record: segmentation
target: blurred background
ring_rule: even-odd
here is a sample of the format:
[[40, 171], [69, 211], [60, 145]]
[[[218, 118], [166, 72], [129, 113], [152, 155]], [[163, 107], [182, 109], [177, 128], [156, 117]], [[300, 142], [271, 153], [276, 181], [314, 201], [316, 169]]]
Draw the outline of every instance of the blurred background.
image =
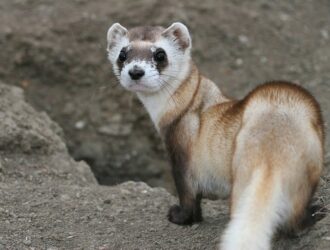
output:
[[189, 27], [193, 41], [193, 57], [201, 72], [217, 83], [227, 95], [237, 98], [241, 98], [257, 85], [265, 81], [280, 79], [284, 79], [298, 83], [310, 90], [321, 103], [327, 123], [330, 117], [330, 0], [310, 0], [276, 1], [256, 0], [252, 1], [234, 0], [230, 1], [208, 0], [201, 1], [183, 0], [158, 1], [154, 0], [93, 0], [0, 0], [0, 79], [6, 83], [22, 87], [25, 91], [27, 100], [38, 110], [47, 112], [63, 129], [63, 136], [73, 157], [78, 160], [85, 160], [91, 167], [100, 184], [112, 185], [128, 180], [144, 181], [153, 186], [161, 186], [173, 191], [170, 169], [163, 145], [141, 104], [133, 95], [123, 90], [114, 77], [111, 66], [106, 57], [106, 31], [112, 23], [119, 22], [127, 28], [144, 25], [157, 25], [168, 26], [175, 21], [182, 21]]

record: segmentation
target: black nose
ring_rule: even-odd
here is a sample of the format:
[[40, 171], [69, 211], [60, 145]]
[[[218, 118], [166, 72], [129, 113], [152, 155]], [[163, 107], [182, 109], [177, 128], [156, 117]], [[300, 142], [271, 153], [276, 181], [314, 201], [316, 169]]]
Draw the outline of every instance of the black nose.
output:
[[144, 77], [145, 71], [143, 69], [136, 67], [132, 68], [134, 69], [129, 70], [129, 74], [130, 76], [133, 80], [137, 80], [141, 78], [143, 75]]

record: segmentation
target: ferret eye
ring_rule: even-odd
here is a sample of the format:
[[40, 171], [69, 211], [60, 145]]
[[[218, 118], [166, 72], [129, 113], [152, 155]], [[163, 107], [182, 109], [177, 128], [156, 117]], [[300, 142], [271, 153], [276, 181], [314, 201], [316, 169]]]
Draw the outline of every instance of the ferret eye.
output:
[[157, 62], [161, 62], [165, 61], [166, 57], [166, 54], [164, 50], [163, 49], [159, 49], [155, 52], [154, 56], [154, 60]]
[[124, 62], [127, 58], [127, 53], [123, 50], [121, 50], [118, 58], [120, 62]]

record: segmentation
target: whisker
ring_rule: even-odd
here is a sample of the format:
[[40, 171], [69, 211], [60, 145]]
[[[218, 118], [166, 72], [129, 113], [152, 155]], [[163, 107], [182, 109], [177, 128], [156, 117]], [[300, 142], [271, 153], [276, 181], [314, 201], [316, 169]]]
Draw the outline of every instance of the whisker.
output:
[[168, 84], [163, 84], [163, 86], [162, 91], [164, 89], [168, 94], [170, 98], [170, 99], [173, 103], [174, 107], [177, 107], [178, 106], [173, 96], [170, 92], [168, 88], [167, 87]]
[[[160, 79], [161, 83], [161, 88], [166, 90], [169, 95], [169, 96], [173, 102], [175, 107], [179, 106], [178, 105], [178, 104], [173, 95], [175, 92], [175, 88], [174, 90], [173, 88], [169, 83], [163, 79]], [[170, 89], [168, 88], [172, 88], [172, 89]], [[172, 92], [174, 93], [171, 93]]]

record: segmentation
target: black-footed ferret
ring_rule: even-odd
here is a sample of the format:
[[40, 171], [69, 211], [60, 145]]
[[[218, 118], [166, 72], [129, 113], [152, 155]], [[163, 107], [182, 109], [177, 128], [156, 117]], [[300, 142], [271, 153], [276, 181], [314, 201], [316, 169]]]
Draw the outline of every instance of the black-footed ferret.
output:
[[307, 213], [307, 206], [317, 186], [323, 168], [324, 130], [319, 104], [306, 90], [294, 84], [280, 81], [263, 84], [252, 91], [242, 100], [231, 100], [224, 96], [213, 82], [201, 75], [191, 59], [191, 39], [188, 29], [181, 23], [173, 23], [169, 28], [157, 27], [139, 27], [128, 30], [116, 22], [109, 28], [107, 36], [109, 59], [122, 86], [128, 90], [135, 92], [147, 110], [155, 126], [165, 143], [171, 160], [173, 175], [181, 204], [172, 206], [169, 210], [168, 217], [171, 222], [178, 224], [189, 224], [202, 221], [201, 198], [212, 196], [225, 197], [230, 195], [230, 209], [231, 219], [223, 235], [219, 248], [225, 250], [270, 250], [272, 237], [277, 229], [284, 227], [294, 230], [299, 229]]

